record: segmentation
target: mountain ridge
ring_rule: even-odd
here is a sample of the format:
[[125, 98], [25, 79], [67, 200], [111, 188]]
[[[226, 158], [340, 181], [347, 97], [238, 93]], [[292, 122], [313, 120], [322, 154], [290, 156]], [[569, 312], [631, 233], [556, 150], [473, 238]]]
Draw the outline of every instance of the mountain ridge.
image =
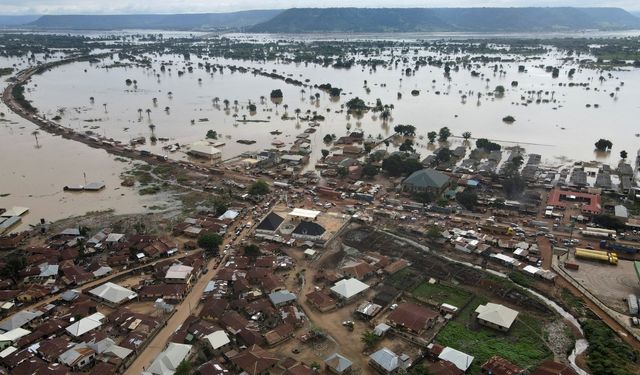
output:
[[[341, 33], [392, 32], [524, 32], [588, 30], [593, 29], [609, 30], [640, 29], [640, 17], [619, 8], [541, 7], [511, 8], [300, 8], [265, 10], [255, 10], [224, 13], [90, 15], [45, 15], [35, 19], [18, 18], [9, 16], [4, 17], [6, 25], [37, 30], [106, 30], [129, 29], [197, 30], [216, 30], [267, 33]], [[0, 15], [0, 27], [3, 19]]]
[[363, 32], [505, 32], [554, 31], [596, 29], [627, 29], [640, 28], [640, 19], [620, 8], [528, 7], [526, 8], [294, 8], [286, 10], [269, 20], [249, 28], [248, 32], [267, 33]]
[[25, 24], [25, 27], [38, 29], [97, 30], [132, 29], [163, 29], [186, 30], [213, 29], [239, 29], [257, 24], [272, 18], [283, 10], [254, 10], [224, 13], [196, 13], [174, 14], [134, 14], [112, 15], [45, 15], [32, 22]]

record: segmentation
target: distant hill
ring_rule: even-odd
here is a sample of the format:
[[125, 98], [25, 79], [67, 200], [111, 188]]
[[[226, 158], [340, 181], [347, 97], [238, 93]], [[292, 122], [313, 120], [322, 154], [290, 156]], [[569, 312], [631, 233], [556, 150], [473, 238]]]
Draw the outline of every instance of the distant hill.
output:
[[25, 16], [0, 16], [0, 27], [6, 27], [17, 26], [25, 24], [34, 21], [40, 17], [36, 15], [27, 15]]
[[279, 14], [283, 10], [253, 10], [240, 12], [224, 13], [178, 14], [104, 15], [45, 15], [25, 25], [26, 27], [39, 29], [94, 30], [143, 29], [204, 30], [227, 29], [240, 29], [266, 21]]
[[273, 33], [347, 32], [428, 32], [432, 31], [451, 32], [459, 31], [472, 32], [522, 32], [603, 29], [627, 29], [640, 28], [640, 19], [620, 8], [574, 8], [570, 7], [538, 8], [528, 8], [302, 8], [289, 9], [264, 22], [249, 28], [248, 32]]

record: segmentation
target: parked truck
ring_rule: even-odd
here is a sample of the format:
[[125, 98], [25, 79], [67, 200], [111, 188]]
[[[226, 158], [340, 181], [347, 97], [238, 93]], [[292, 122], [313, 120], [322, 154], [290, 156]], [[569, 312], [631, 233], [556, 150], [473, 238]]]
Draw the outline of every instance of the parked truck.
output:
[[640, 249], [635, 247], [604, 240], [600, 240], [600, 249], [610, 250], [614, 251], [618, 253], [624, 253], [632, 255], [637, 254], [640, 250]]
[[586, 229], [581, 231], [582, 236], [593, 237], [608, 239], [615, 239], [616, 235], [612, 233], [600, 231], [590, 229]]
[[576, 248], [575, 256], [578, 258], [606, 262], [612, 265], [617, 265], [618, 261], [618, 257], [616, 253], [609, 252], [597, 250], [592, 250], [580, 248]]

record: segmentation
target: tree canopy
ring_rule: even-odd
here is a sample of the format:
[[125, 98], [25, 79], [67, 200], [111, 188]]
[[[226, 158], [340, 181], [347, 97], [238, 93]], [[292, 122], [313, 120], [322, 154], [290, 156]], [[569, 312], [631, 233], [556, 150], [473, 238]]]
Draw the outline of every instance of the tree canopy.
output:
[[275, 99], [282, 98], [283, 98], [283, 94], [281, 90], [279, 89], [274, 89], [276, 90], [272, 90], [270, 94], [270, 97]]
[[446, 142], [451, 134], [451, 133], [448, 127], [442, 127], [439, 131], [438, 136], [438, 140], [441, 142]]
[[369, 109], [368, 108], [363, 100], [358, 97], [356, 97], [351, 99], [345, 104], [350, 112], [353, 111], [363, 111], [367, 109]]
[[595, 144], [595, 146], [596, 150], [601, 151], [606, 151], [611, 149], [612, 147], [612, 142], [609, 140], [600, 138]]
[[395, 126], [394, 129], [395, 132], [404, 136], [415, 136], [415, 132], [416, 130], [415, 126], [411, 125], [404, 125], [400, 124]]
[[260, 179], [256, 181], [249, 187], [248, 193], [251, 195], [257, 196], [264, 195], [268, 194], [270, 190], [269, 185], [263, 180]]
[[483, 149], [488, 152], [493, 151], [497, 151], [501, 150], [501, 146], [499, 144], [492, 142], [485, 138], [480, 138], [476, 140], [476, 147], [479, 148]]
[[410, 174], [414, 172], [423, 168], [420, 162], [414, 158], [410, 158], [405, 155], [394, 154], [383, 160], [382, 164], [382, 168], [385, 172], [391, 176], [399, 176], [405, 174]]
[[217, 253], [219, 250], [219, 246], [224, 242], [221, 236], [215, 233], [208, 233], [199, 237], [198, 241], [198, 245], [202, 248], [208, 252]]

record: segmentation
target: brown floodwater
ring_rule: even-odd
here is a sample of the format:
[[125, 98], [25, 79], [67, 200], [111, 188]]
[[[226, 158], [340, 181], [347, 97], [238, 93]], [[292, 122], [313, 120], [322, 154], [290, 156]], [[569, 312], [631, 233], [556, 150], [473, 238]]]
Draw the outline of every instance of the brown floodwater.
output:
[[[186, 145], [203, 139], [210, 128], [221, 135], [223, 159], [229, 159], [243, 152], [270, 148], [273, 141], [280, 140], [290, 146], [309, 123], [296, 120], [294, 110], [314, 111], [327, 117], [310, 137], [313, 160], [320, 158], [324, 134], [334, 133], [339, 136], [360, 129], [368, 136], [385, 137], [391, 134], [395, 124], [414, 124], [418, 129], [418, 149], [425, 157], [430, 151], [426, 147], [426, 133], [447, 125], [455, 136], [469, 130], [475, 137], [484, 137], [503, 142], [504, 146], [521, 145], [529, 152], [541, 153], [546, 163], [556, 163], [558, 159], [595, 160], [593, 143], [600, 138], [609, 138], [614, 146], [612, 153], [603, 157], [606, 162], [617, 164], [619, 151], [624, 149], [634, 156], [637, 146], [637, 119], [640, 114], [640, 71], [633, 69], [608, 73], [590, 69], [578, 69], [573, 79], [566, 76], [573, 65], [560, 62], [563, 55], [553, 52], [532, 61], [517, 61], [501, 64], [504, 74], [494, 73], [492, 64], [472, 68], [484, 76], [472, 77], [469, 70], [452, 71], [450, 80], [445, 79], [442, 68], [424, 66], [410, 76], [403, 75], [404, 65], [372, 71], [368, 68], [334, 69], [312, 64], [283, 64], [275, 62], [255, 62], [218, 59], [200, 60], [194, 57], [188, 62], [178, 55], [151, 56], [154, 61], [151, 69], [131, 67], [105, 69], [103, 65], [114, 63], [110, 58], [99, 64], [82, 62], [66, 65], [34, 77], [28, 88], [28, 96], [47, 117], [61, 116], [60, 123], [80, 131], [87, 130], [125, 142], [139, 136], [150, 137], [152, 123], [156, 137], [169, 138], [169, 142], [148, 143], [140, 148], [177, 158], [185, 157], [183, 152], [168, 154], [162, 147], [174, 143]], [[343, 89], [346, 94], [335, 102], [319, 90], [288, 85], [282, 81], [246, 73], [225, 71], [210, 74], [197, 67], [197, 62], [229, 64], [272, 71], [313, 84], [329, 83]], [[348, 115], [341, 108], [347, 100], [356, 96], [373, 105], [378, 97], [385, 104], [393, 104], [392, 119], [385, 122], [371, 111], [360, 118]], [[278, 107], [267, 98], [272, 89], [281, 89], [285, 97]], [[561, 66], [560, 78], [554, 78], [544, 69], [545, 65]], [[499, 84], [507, 90], [501, 99], [487, 95]], [[185, 70], [189, 63], [194, 67], [193, 72], [178, 76], [178, 70]], [[509, 114], [517, 120], [512, 124], [505, 124], [501, 119]], [[235, 143], [241, 139], [256, 140], [252, 146]], [[248, 102], [257, 104], [256, 114], [248, 111]], [[159, 71], [161, 62], [170, 63], [166, 72]], [[126, 86], [125, 79], [137, 80], [137, 85]], [[588, 83], [588, 87], [563, 85], [569, 83]], [[527, 72], [518, 73], [518, 65], [526, 65]], [[225, 110], [223, 99], [230, 100], [230, 110]], [[320, 93], [319, 100], [310, 101], [310, 95]], [[247, 120], [260, 120], [265, 122], [241, 122], [245, 115]], [[294, 119], [281, 120], [284, 112]], [[420, 95], [412, 96], [411, 90], [420, 90]], [[217, 97], [221, 100], [217, 106], [211, 101]], [[282, 131], [281, 135], [269, 134], [275, 130]], [[518, 81], [518, 87], [511, 87], [512, 81]]]

